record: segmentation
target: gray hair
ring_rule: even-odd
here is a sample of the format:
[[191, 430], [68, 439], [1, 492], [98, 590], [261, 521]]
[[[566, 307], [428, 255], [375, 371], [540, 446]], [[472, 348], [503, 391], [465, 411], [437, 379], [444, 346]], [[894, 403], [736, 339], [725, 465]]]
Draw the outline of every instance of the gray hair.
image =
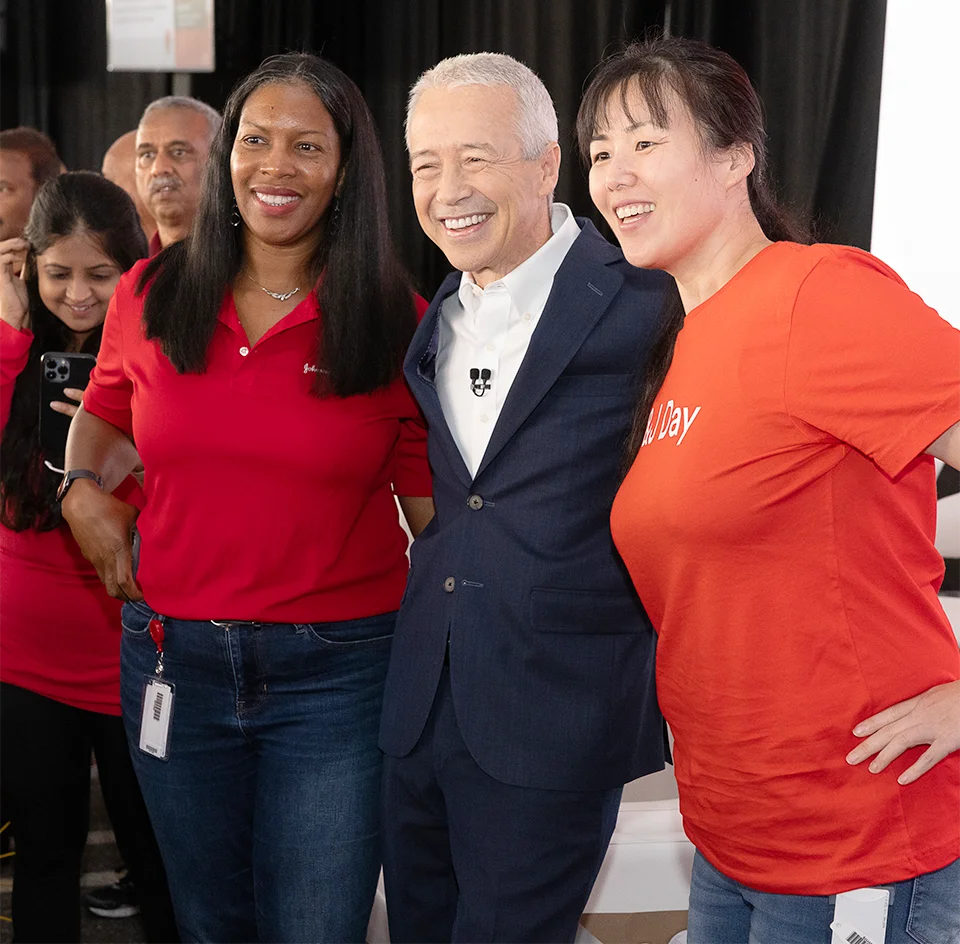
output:
[[218, 133], [221, 123], [221, 114], [208, 104], [190, 96], [182, 96], [172, 95], [157, 99], [148, 104], [143, 113], [138, 124], [142, 124], [148, 116], [158, 111], [177, 108], [194, 110], [206, 118], [211, 139]]
[[534, 159], [540, 156], [548, 144], [558, 141], [558, 122], [555, 108], [550, 95], [540, 78], [526, 65], [506, 54], [485, 52], [473, 54], [462, 54], [445, 59], [422, 74], [411, 89], [408, 100], [405, 126], [409, 151], [409, 129], [411, 116], [423, 92], [435, 88], [450, 88], [474, 85], [493, 87], [504, 86], [511, 88], [517, 96], [516, 129], [525, 159]]

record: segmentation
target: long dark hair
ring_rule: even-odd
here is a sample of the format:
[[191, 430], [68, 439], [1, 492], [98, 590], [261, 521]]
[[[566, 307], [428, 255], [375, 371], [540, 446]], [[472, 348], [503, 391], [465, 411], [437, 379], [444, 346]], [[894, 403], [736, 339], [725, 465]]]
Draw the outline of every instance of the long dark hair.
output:
[[[661, 127], [668, 127], [668, 97], [673, 92], [690, 113], [706, 150], [724, 150], [739, 144], [752, 144], [755, 166], [746, 181], [751, 207], [765, 235], [772, 241], [810, 242], [809, 227], [778, 202], [768, 175], [765, 125], [762, 104], [745, 71], [731, 56], [701, 41], [679, 37], [656, 36], [630, 45], [599, 64], [581, 102], [575, 129], [581, 158], [588, 168], [591, 139], [607, 124], [607, 108], [612, 96], [618, 96], [624, 112], [629, 116], [629, 96], [636, 91], [649, 110], [651, 119]], [[685, 314], [675, 283], [665, 299], [659, 331], [650, 353], [626, 447], [624, 472], [633, 463], [643, 438], [649, 414], [672, 361], [676, 339], [684, 322]]]
[[388, 222], [385, 179], [379, 141], [370, 111], [356, 85], [334, 65], [311, 54], [291, 53], [271, 57], [235, 87], [225, 105], [221, 130], [212, 143], [200, 204], [189, 236], [181, 243], [169, 247], [145, 268], [137, 291], [148, 290], [143, 314], [147, 337], [160, 340], [164, 352], [178, 372], [202, 373], [224, 296], [241, 268], [242, 250], [240, 227], [231, 225], [235, 207], [229, 162], [243, 106], [252, 93], [266, 84], [303, 84], [314, 92], [331, 115], [340, 140], [342, 178], [335, 221], [329, 219], [310, 267], [321, 311], [318, 341], [319, 364], [326, 373], [317, 372], [314, 393], [344, 396], [371, 392], [395, 380], [417, 321], [409, 280], [395, 253]]
[[[128, 195], [119, 187], [95, 173], [83, 171], [61, 174], [39, 188], [23, 236], [32, 244], [25, 263], [29, 321], [33, 336], [27, 365], [16, 380], [9, 417], [0, 442], [0, 523], [13, 530], [52, 530], [60, 521], [55, 495], [59, 478], [44, 466], [39, 439], [39, 427], [41, 355], [47, 351], [70, 350], [77, 342], [74, 333], [44, 306], [39, 294], [36, 258], [61, 238], [83, 233], [97, 240], [104, 253], [124, 272], [147, 253], [147, 245], [134, 204]], [[99, 327], [83, 340], [82, 352], [97, 354], [103, 329]]]

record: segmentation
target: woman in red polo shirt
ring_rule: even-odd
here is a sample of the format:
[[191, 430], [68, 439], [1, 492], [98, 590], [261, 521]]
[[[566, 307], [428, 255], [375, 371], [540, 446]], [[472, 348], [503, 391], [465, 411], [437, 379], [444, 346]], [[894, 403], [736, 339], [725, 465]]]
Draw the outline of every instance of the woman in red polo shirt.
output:
[[[119, 659], [120, 604], [109, 597], [60, 518], [55, 496], [59, 476], [46, 467], [37, 421], [41, 414], [41, 357], [47, 352], [97, 353], [108, 302], [121, 274], [145, 254], [146, 245], [132, 202], [122, 190], [95, 173], [66, 173], [46, 183], [37, 194], [23, 238], [0, 242], [0, 489], [3, 501], [0, 511], [0, 724], [2, 793], [16, 832], [13, 905], [14, 934], [18, 941], [80, 941], [80, 867], [89, 819], [91, 753], [95, 756], [102, 790], [118, 844], [138, 894], [148, 941], [169, 941], [176, 932], [160, 856], [133, 771], [120, 714]], [[134, 479], [119, 482], [118, 494], [134, 502], [143, 498]], [[23, 279], [12, 275], [22, 249], [27, 251]], [[76, 404], [55, 402], [60, 413], [76, 411]], [[68, 382], [65, 394], [80, 398], [76, 383]]]
[[[671, 272], [679, 289], [651, 364], [632, 439], [631, 466], [611, 513], [614, 537], [659, 635], [657, 685], [661, 707], [676, 736], [676, 770], [685, 829], [697, 848], [690, 902], [690, 943], [755, 941], [826, 942], [837, 919], [843, 940], [878, 940], [885, 921], [887, 942], [960, 940], [957, 892], [960, 879], [960, 662], [956, 640], [936, 596], [944, 566], [934, 547], [935, 496], [933, 455], [960, 466], [960, 334], [921, 302], [885, 264], [858, 249], [800, 244], [769, 197], [761, 105], [745, 73], [729, 56], [695, 40], [663, 39], [634, 46], [600, 65], [581, 106], [577, 132], [590, 170], [591, 196], [614, 230], [630, 263]], [[868, 888], [856, 914], [833, 895]]]
[[[212, 146], [204, 191], [192, 234], [121, 280], [106, 320], [100, 358], [71, 433], [62, 511], [111, 593], [124, 596], [121, 686], [124, 715], [138, 774], [166, 862], [181, 935], [187, 941], [360, 941], [364, 938], [379, 869], [377, 817], [380, 758], [376, 743], [383, 683], [395, 616], [407, 578], [406, 539], [395, 510], [397, 493], [415, 534], [432, 512], [424, 426], [399, 370], [420, 307], [390, 243], [381, 157], [372, 118], [356, 86], [334, 66], [311, 55], [291, 54], [271, 58], [238, 85], [226, 104], [222, 130]], [[116, 478], [127, 471], [132, 438], [145, 466], [145, 506], [142, 514], [107, 494]], [[140, 568], [133, 563], [130, 534], [136, 520]]]

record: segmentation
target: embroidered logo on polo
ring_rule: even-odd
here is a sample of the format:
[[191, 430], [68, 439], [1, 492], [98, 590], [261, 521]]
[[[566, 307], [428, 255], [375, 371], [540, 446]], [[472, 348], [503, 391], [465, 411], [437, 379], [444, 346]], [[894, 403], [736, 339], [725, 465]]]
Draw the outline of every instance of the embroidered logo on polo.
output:
[[678, 447], [683, 441], [701, 410], [700, 406], [693, 408], [677, 406], [671, 398], [665, 403], [656, 404], [651, 411], [648, 421], [645, 434], [641, 443], [641, 448], [651, 443], [655, 440], [675, 439]]
[[311, 373], [329, 373], [329, 371], [327, 370], [308, 363], [303, 364], [303, 371], [304, 375]]

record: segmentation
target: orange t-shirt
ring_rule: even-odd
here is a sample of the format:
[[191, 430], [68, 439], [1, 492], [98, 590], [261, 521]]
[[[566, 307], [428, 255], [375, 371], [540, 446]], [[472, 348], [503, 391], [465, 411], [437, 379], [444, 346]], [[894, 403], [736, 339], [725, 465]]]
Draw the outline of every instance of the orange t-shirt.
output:
[[923, 752], [911, 748], [880, 775], [846, 764], [856, 723], [890, 705], [960, 677], [958, 645], [937, 598], [944, 565], [934, 546], [936, 504], [933, 459], [920, 454], [960, 417], [960, 334], [907, 289], [892, 270], [865, 252], [837, 246], [778, 243], [764, 249], [713, 296], [689, 313], [678, 338], [673, 363], [651, 413], [646, 438], [612, 508], [612, 533], [659, 636], [657, 684], [661, 707], [676, 737], [675, 762], [686, 833], [708, 860], [729, 876], [763, 892], [823, 894], [906, 879], [945, 866], [960, 856], [960, 756], [953, 754], [913, 784], [901, 787], [895, 778]]

